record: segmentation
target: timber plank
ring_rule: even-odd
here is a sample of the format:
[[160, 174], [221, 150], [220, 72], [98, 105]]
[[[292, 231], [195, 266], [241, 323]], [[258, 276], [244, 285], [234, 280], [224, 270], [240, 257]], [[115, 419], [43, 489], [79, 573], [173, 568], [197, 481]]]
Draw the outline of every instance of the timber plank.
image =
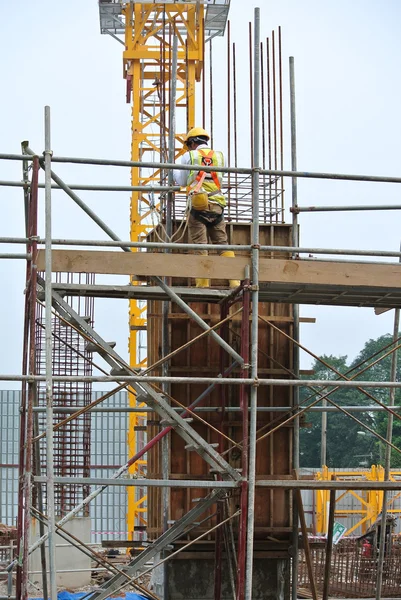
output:
[[[180, 254], [178, 259], [177, 254], [111, 252], [104, 251], [52, 250], [52, 272], [86, 272], [102, 274], [121, 274], [141, 276], [198, 277], [217, 279], [240, 279], [244, 277], [245, 267], [250, 264], [250, 258], [246, 256], [238, 256], [231, 258], [210, 255], [206, 256]], [[386, 288], [401, 289], [401, 264], [377, 264], [354, 262], [310, 261], [261, 258], [260, 262], [259, 279], [263, 282], [309, 285], [315, 284], [350, 287]], [[45, 270], [44, 249], [38, 252], [38, 270]]]

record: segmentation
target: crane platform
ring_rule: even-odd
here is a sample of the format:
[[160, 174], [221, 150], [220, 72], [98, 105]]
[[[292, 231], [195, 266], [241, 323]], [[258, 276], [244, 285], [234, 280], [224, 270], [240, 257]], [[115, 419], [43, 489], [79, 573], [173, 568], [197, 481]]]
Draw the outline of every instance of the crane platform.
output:
[[[291, 259], [261, 258], [259, 262], [259, 300], [265, 302], [386, 308], [401, 307], [401, 263], [372, 263], [349, 261], [335, 261]], [[130, 275], [139, 280], [155, 276], [172, 278], [172, 288], [186, 301], [220, 302], [233, 291], [212, 286], [204, 289], [182, 286], [183, 278], [209, 278], [213, 280], [244, 279], [246, 267], [251, 270], [251, 259], [248, 255], [231, 258], [212, 255], [205, 256], [185, 254], [165, 254], [158, 252], [124, 252], [73, 250], [52, 250], [52, 272], [64, 272]], [[145, 285], [131, 286], [57, 284], [54, 289], [69, 295], [84, 295], [145, 300], [153, 299], [160, 300], [167, 299], [167, 295], [158, 287]], [[44, 250], [39, 250], [37, 263], [39, 271], [45, 269]]]

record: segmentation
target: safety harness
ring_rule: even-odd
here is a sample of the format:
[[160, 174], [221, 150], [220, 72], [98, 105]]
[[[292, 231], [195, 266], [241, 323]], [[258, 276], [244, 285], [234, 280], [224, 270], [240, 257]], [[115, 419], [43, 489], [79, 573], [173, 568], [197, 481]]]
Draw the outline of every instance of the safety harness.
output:
[[[191, 193], [192, 196], [200, 195], [205, 196], [204, 202], [207, 204], [208, 197], [212, 197], [221, 190], [221, 184], [216, 172], [217, 171], [207, 172], [200, 170], [195, 178], [196, 184]], [[192, 216], [205, 225], [209, 227], [218, 225], [223, 219], [223, 212], [220, 214], [207, 210], [200, 210], [192, 207], [190, 212]], [[202, 158], [202, 165], [210, 167], [213, 163], [214, 150], [207, 151], [200, 148], [198, 151]], [[209, 193], [205, 192], [200, 193], [205, 178], [212, 179], [217, 189], [210, 192]]]

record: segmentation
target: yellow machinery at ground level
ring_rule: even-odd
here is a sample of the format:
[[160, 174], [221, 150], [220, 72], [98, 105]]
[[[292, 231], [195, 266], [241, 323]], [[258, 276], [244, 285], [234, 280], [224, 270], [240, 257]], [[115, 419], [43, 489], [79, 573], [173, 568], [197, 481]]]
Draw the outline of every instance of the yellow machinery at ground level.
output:
[[[349, 517], [356, 517], [356, 522], [346, 530], [345, 537], [353, 534], [361, 527], [360, 534], [364, 534], [367, 530], [376, 520], [382, 511], [383, 499], [383, 491], [379, 490], [355, 491], [349, 490], [342, 493], [336, 497], [336, 503], [335, 518], [339, 520]], [[384, 481], [384, 467], [372, 465], [370, 470], [352, 470], [348, 471], [332, 470], [325, 466], [316, 474], [315, 479], [322, 481], [363, 481], [380, 482]], [[317, 490], [315, 494], [316, 508], [316, 534], [327, 534], [330, 490]], [[401, 515], [401, 509], [394, 509], [394, 502], [401, 497], [401, 492], [391, 494], [388, 501], [387, 510], [388, 515]], [[360, 508], [354, 509], [344, 509], [339, 507], [340, 503], [347, 495], [351, 495], [360, 504]], [[401, 470], [391, 470], [390, 475], [390, 481], [399, 481], [401, 477]]]

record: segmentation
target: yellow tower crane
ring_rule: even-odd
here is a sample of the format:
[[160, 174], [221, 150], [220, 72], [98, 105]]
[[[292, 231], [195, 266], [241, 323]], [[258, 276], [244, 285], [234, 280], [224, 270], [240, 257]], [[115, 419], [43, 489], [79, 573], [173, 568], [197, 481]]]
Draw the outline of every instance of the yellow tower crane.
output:
[[[185, 133], [195, 125], [195, 83], [201, 81], [204, 62], [205, 43], [213, 37], [224, 34], [231, 0], [189, 0], [185, 2], [166, 0], [162, 4], [147, 0], [126, 2], [119, 0], [99, 0], [99, 10], [101, 33], [109, 35], [124, 44], [123, 61], [123, 75], [126, 80], [126, 100], [132, 104], [132, 134], [131, 161], [163, 163], [168, 161], [168, 146], [171, 83], [175, 83], [175, 100], [174, 105], [176, 128], [175, 138], [178, 148], [174, 150], [175, 159], [183, 152], [182, 145]], [[143, 241], [155, 227], [155, 219], [160, 218], [160, 199], [155, 200], [153, 195], [134, 190], [131, 197], [130, 224], [130, 238], [132, 242]], [[146, 367], [146, 302], [131, 300], [129, 310], [129, 345], [130, 365], [136, 369]], [[127, 488], [128, 498], [128, 510], [127, 519], [128, 535], [132, 539], [135, 530], [146, 524], [146, 495], [139, 489], [131, 486]], [[128, 446], [129, 456], [133, 456], [144, 444], [145, 415], [141, 413], [129, 413]], [[132, 186], [168, 184], [165, 175], [158, 169], [141, 168], [132, 168], [131, 177]], [[131, 468], [131, 476], [143, 475], [146, 470], [146, 461], [140, 459]], [[140, 408], [132, 389], [129, 395], [130, 406]], [[176, 37], [177, 45], [176, 61], [173, 61], [173, 41]]]

